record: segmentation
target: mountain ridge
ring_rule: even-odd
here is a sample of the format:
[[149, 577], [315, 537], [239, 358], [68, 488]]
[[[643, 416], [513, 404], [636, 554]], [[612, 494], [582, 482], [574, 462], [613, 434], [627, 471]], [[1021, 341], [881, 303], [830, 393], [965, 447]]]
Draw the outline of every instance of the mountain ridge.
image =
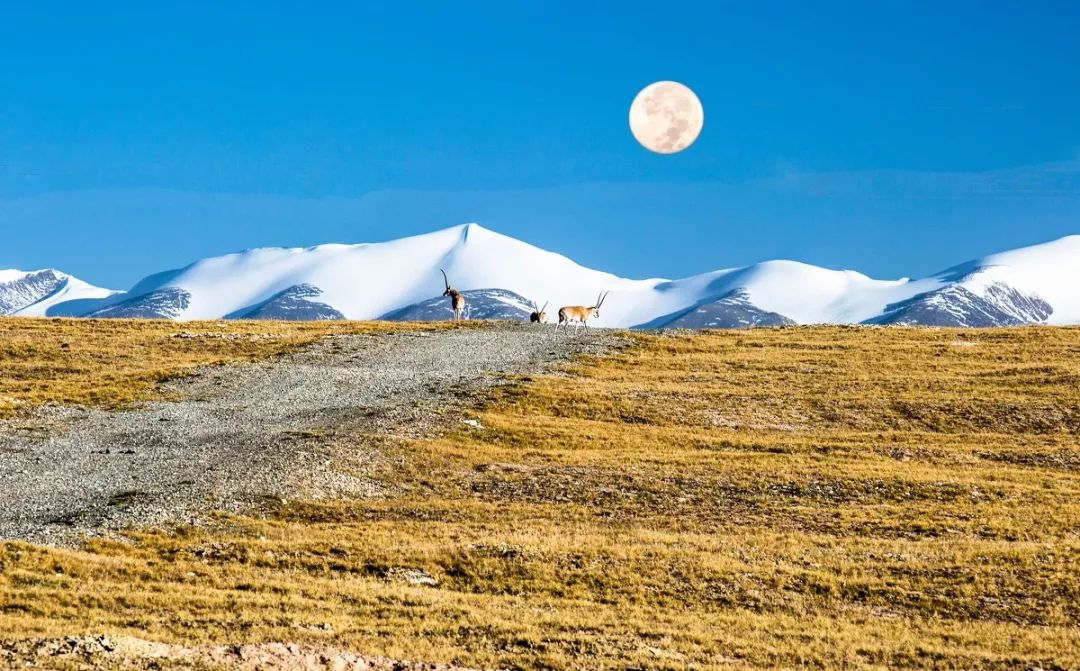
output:
[[735, 327], [797, 323], [908, 323], [944, 326], [992, 326], [1022, 323], [1080, 323], [1080, 301], [1072, 287], [1080, 286], [1080, 234], [967, 261], [924, 278], [880, 280], [852, 270], [835, 270], [784, 259], [713, 271], [679, 279], [630, 279], [582, 266], [567, 257], [471, 223], [384, 242], [352, 244], [332, 243], [300, 248], [263, 247], [197, 260], [183, 267], [149, 275], [125, 293], [92, 286], [54, 270], [76, 291], [47, 293], [47, 275], [33, 282], [22, 271], [0, 271], [0, 314], [64, 316], [136, 316], [186, 320], [252, 317], [275, 319], [377, 319], [403, 315], [432, 319], [443, 317], [438, 301], [443, 289], [442, 268], [459, 291], [476, 292], [477, 315], [517, 316], [532, 301], [557, 305], [590, 303], [601, 290], [611, 292], [595, 325], [627, 327]]
[[59, 305], [74, 303], [85, 300], [96, 300], [115, 294], [112, 290], [96, 287], [73, 276], [55, 269], [48, 268], [33, 271], [7, 270], [0, 270], [0, 316], [10, 315], [29, 316], [45, 316]]

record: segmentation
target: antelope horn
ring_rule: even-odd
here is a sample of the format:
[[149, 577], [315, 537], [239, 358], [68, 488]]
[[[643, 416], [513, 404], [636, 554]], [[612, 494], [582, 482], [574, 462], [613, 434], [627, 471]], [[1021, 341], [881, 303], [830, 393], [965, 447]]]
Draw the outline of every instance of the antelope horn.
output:
[[603, 292], [599, 298], [598, 302], [597, 307], [600, 307], [606, 298], [609, 292]]
[[545, 302], [544, 306], [537, 312], [542, 313], [543, 313], [548, 305], [548, 302]]
[[440, 271], [442, 274], [444, 278], [444, 282], [446, 286], [446, 290], [450, 288], [450, 285], [448, 279], [444, 270], [440, 269]]

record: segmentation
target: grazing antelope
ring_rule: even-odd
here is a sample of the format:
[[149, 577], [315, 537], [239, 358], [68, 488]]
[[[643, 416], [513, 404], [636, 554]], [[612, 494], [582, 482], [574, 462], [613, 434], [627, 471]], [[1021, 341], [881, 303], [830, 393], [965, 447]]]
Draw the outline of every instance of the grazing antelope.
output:
[[559, 309], [558, 314], [558, 323], [556, 326], [556, 332], [559, 325], [565, 325], [564, 330], [567, 330], [570, 322], [575, 320], [575, 335], [577, 334], [580, 327], [584, 326], [587, 333], [588, 331], [587, 320], [594, 317], [599, 318], [599, 310], [607, 296], [607, 292], [602, 292], [598, 297], [596, 304], [593, 306], [565, 306]]
[[546, 302], [542, 308], [538, 308], [536, 303], [532, 302], [533, 311], [530, 316], [530, 323], [539, 323], [542, 325], [546, 323], [547, 318], [546, 309], [548, 302]]
[[450, 296], [455, 321], [460, 320], [465, 306], [465, 300], [463, 295], [451, 286], [444, 270], [440, 269], [444, 277], [445, 289], [443, 296]]

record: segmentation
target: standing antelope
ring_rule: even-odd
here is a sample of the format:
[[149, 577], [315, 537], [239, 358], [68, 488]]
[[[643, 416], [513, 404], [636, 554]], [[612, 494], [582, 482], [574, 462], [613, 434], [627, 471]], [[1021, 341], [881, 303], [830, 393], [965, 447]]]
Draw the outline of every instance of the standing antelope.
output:
[[545, 302], [543, 308], [538, 308], [536, 303], [532, 302], [533, 311], [530, 316], [530, 323], [539, 323], [542, 325], [546, 323], [547, 318], [546, 309], [548, 302]]
[[443, 296], [450, 296], [454, 315], [454, 320], [457, 321], [461, 319], [461, 315], [465, 305], [465, 300], [463, 295], [451, 286], [444, 270], [440, 269], [444, 277], [445, 289]]
[[602, 292], [598, 297], [596, 304], [593, 306], [565, 306], [559, 309], [558, 314], [558, 323], [556, 326], [556, 332], [559, 325], [565, 325], [564, 330], [568, 330], [569, 323], [575, 320], [575, 336], [582, 325], [588, 333], [587, 319], [595, 317], [599, 318], [599, 310], [606, 298], [608, 292]]

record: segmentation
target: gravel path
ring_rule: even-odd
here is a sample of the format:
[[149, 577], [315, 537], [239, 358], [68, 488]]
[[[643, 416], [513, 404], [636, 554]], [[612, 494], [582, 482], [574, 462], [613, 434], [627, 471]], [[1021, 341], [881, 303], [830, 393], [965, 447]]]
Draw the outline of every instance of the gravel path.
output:
[[362, 441], [352, 440], [344, 452], [341, 437], [363, 434], [424, 435], [442, 423], [464, 420], [458, 409], [469, 406], [476, 391], [504, 380], [500, 374], [535, 372], [579, 353], [599, 354], [624, 342], [618, 335], [601, 332], [579, 337], [553, 336], [551, 332], [510, 325], [483, 329], [329, 337], [302, 352], [255, 364], [209, 368], [167, 388], [179, 394], [180, 401], [147, 403], [131, 411], [114, 412], [68, 408], [45, 408], [31, 420], [0, 424], [0, 538], [67, 545], [88, 534], [108, 533], [123, 527], [197, 521], [206, 510], [242, 510], [265, 498], [308, 498], [375, 495], [378, 488], [363, 476], [364, 465], [378, 455]]
[[60, 639], [44, 639], [13, 641], [0, 641], [0, 663], [5, 668], [111, 669], [129, 671], [148, 671], [166, 668], [176, 670], [228, 669], [238, 671], [470, 671], [463, 667], [365, 656], [337, 649], [274, 643], [187, 647], [160, 643], [128, 637], [99, 636], [71, 636]]

